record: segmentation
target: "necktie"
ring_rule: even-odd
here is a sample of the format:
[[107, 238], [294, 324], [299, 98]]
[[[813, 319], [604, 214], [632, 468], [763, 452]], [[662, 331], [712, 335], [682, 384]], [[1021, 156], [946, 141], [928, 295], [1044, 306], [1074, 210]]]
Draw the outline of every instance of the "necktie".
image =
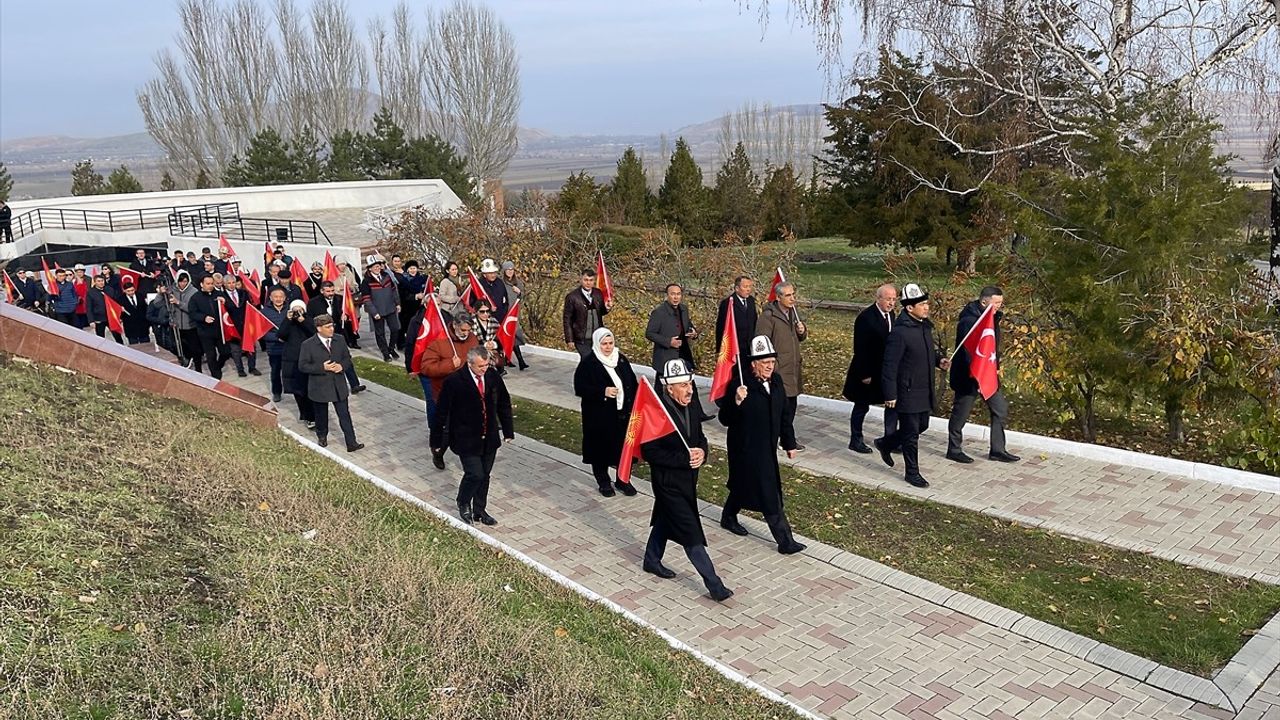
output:
[[890, 331], [892, 330], [892, 320], [890, 312], [884, 312], [883, 314], [887, 325]]
[[487, 434], [487, 406], [484, 391], [484, 384], [483, 375], [475, 376], [481, 399], [482, 420], [481, 435], [482, 439], [486, 438]]
[[331, 353], [331, 340], [327, 339], [321, 339], [327, 352]]
[[484, 383], [483, 376], [476, 376], [477, 385], [479, 393], [483, 396], [484, 394]]

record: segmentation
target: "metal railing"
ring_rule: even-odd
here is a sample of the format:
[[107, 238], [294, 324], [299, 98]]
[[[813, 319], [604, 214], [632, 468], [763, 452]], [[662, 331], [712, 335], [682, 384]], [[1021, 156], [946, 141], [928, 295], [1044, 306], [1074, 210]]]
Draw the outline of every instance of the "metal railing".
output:
[[174, 216], [202, 216], [222, 219], [224, 223], [240, 219], [237, 202], [204, 205], [178, 206], [121, 210], [106, 210], [63, 208], [34, 208], [11, 219], [11, 227], [15, 240], [31, 235], [43, 229], [79, 230], [101, 232], [112, 232], [157, 229], [174, 229]]
[[185, 225], [174, 228], [173, 235], [215, 239], [222, 235], [231, 241], [286, 243], [321, 244], [334, 245], [318, 222], [308, 220], [238, 217], [230, 222], [220, 222], [215, 218], [203, 223], [199, 222], [199, 218], [188, 218]]

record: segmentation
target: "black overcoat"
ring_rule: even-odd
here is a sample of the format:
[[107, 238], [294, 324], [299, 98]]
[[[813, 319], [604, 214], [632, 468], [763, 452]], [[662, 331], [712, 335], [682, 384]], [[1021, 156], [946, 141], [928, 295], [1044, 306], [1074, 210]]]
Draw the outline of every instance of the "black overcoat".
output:
[[[970, 395], [979, 393], [978, 381], [973, 378], [970, 369], [970, 360], [968, 352], [962, 349], [953, 358], [949, 373], [949, 386], [958, 395]], [[956, 342], [957, 347], [974, 326], [985, 310], [980, 301], [972, 301], [963, 308], [957, 321]], [[996, 312], [994, 318], [995, 342], [995, 361], [998, 370], [1000, 361], [1000, 350], [1002, 342], [1001, 320], [1003, 316], [1003, 312]]]
[[675, 418], [677, 432], [643, 444], [641, 448], [642, 457], [649, 466], [654, 500], [654, 506], [651, 517], [651, 526], [661, 521], [666, 525], [669, 539], [686, 546], [707, 544], [700, 520], [696, 490], [699, 471], [689, 467], [690, 455], [688, 448], [708, 449], [708, 443], [696, 414], [699, 409], [692, 405], [682, 409], [663, 392], [661, 399], [668, 412]]
[[728, 428], [726, 446], [729, 463], [728, 487], [743, 508], [769, 514], [777, 514], [782, 510], [781, 481], [777, 452], [780, 441], [783, 450], [794, 450], [797, 446], [793, 426], [793, 415], [781, 376], [775, 373], [770, 377], [768, 393], [761, 381], [749, 374], [745, 378], [748, 394], [740, 406], [735, 402], [739, 381], [735, 372], [723, 397], [718, 401], [720, 422]]
[[501, 377], [491, 365], [484, 375], [485, 394], [482, 399], [468, 365], [464, 365], [444, 379], [437, 402], [429, 437], [429, 445], [433, 448], [447, 447], [459, 457], [486, 455], [497, 450], [503, 439], [514, 439], [512, 407], [509, 394]]
[[882, 368], [882, 384], [885, 401], [897, 400], [896, 409], [899, 414], [932, 412], [935, 405], [934, 370], [940, 361], [933, 339], [933, 325], [928, 319], [917, 320], [904, 311], [898, 317], [886, 343], [885, 356]]
[[621, 352], [615, 370], [623, 385], [623, 407], [618, 409], [616, 399], [605, 397], [605, 388], [614, 386], [602, 362], [592, 352], [581, 360], [574, 374], [574, 393], [581, 399], [582, 443], [582, 458], [584, 463], [617, 466], [620, 458], [628, 422], [638, 387], [638, 381], [627, 358]]
[[306, 375], [299, 370], [299, 360], [301, 347], [304, 342], [315, 334], [314, 330], [304, 318], [300, 318], [296, 321], [286, 315], [286, 319], [277, 332], [277, 339], [283, 344], [282, 361], [282, 372], [283, 388], [286, 393], [306, 395], [308, 382]]
[[317, 333], [303, 342], [300, 348], [298, 362], [298, 371], [307, 377], [307, 395], [312, 401], [332, 403], [346, 400], [350, 392], [344, 372], [333, 373], [324, 369], [324, 362], [335, 362], [345, 367], [352, 362], [350, 352], [343, 338], [336, 334], [330, 339], [330, 348], [326, 351], [321, 337]]
[[135, 290], [136, 305], [129, 302], [127, 295], [122, 295], [117, 299], [123, 311], [122, 320], [124, 335], [128, 338], [144, 338], [150, 335], [150, 323], [147, 318], [147, 305], [143, 296]]
[[[890, 330], [889, 326], [877, 305], [873, 303], [861, 312], [855, 320], [853, 332], [853, 355], [848, 368], [842, 395], [854, 403], [877, 404], [884, 401], [881, 379], [885, 346]], [[871, 383], [861, 382], [870, 377]]]
[[732, 308], [740, 355], [744, 359], [749, 358], [750, 344], [755, 334], [756, 325], [758, 320], [758, 312], [754, 296], [748, 297], [743, 301], [735, 292], [720, 302], [717, 315], [715, 338], [715, 348], [717, 357], [719, 356], [724, 330], [730, 309]]

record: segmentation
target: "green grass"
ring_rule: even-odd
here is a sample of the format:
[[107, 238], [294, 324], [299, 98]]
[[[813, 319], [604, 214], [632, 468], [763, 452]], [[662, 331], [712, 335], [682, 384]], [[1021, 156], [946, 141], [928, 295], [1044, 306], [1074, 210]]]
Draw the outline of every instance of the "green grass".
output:
[[169, 401], [0, 358], [0, 717], [63, 718], [502, 718], [791, 718], [791, 713], [724, 679], [645, 630], [583, 599], [298, 446], [285, 436]]
[[[1000, 520], [976, 512], [909, 498], [782, 466], [788, 516], [797, 531], [818, 540], [1179, 669], [1206, 675], [1223, 666], [1258, 628], [1280, 609], [1280, 587], [1215, 574], [1146, 555], [1070, 538]], [[571, 452], [580, 452], [580, 421], [577, 412], [523, 398], [514, 398], [517, 432]], [[422, 392], [417, 382], [385, 363], [357, 358], [361, 377], [418, 397]], [[717, 505], [724, 501], [727, 466], [723, 451], [713, 449], [700, 477], [699, 496]]]

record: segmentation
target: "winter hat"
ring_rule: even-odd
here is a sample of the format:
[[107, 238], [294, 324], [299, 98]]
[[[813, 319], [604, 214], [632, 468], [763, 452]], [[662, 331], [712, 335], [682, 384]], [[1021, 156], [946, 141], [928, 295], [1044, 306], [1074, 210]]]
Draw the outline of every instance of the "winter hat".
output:
[[289, 308], [289, 312], [300, 311], [306, 312], [306, 305], [301, 299], [296, 299], [290, 303]]
[[769, 337], [764, 335], [757, 335], [751, 342], [751, 348], [750, 359], [757, 360], [776, 358], [777, 354], [773, 345]]
[[928, 293], [923, 291], [916, 283], [909, 283], [903, 289], [901, 300], [901, 304], [905, 307], [914, 305], [928, 300]]
[[484, 258], [481, 265], [480, 272], [483, 273], [495, 273], [499, 272], [498, 266], [492, 258]]
[[691, 372], [683, 359], [678, 358], [667, 361], [663, 369], [661, 380], [663, 384], [668, 385], [687, 382], [691, 382], [693, 377]]
[[505, 261], [501, 264], [501, 268], [504, 273], [507, 270], [514, 269], [514, 262], [507, 260], [509, 261]]

